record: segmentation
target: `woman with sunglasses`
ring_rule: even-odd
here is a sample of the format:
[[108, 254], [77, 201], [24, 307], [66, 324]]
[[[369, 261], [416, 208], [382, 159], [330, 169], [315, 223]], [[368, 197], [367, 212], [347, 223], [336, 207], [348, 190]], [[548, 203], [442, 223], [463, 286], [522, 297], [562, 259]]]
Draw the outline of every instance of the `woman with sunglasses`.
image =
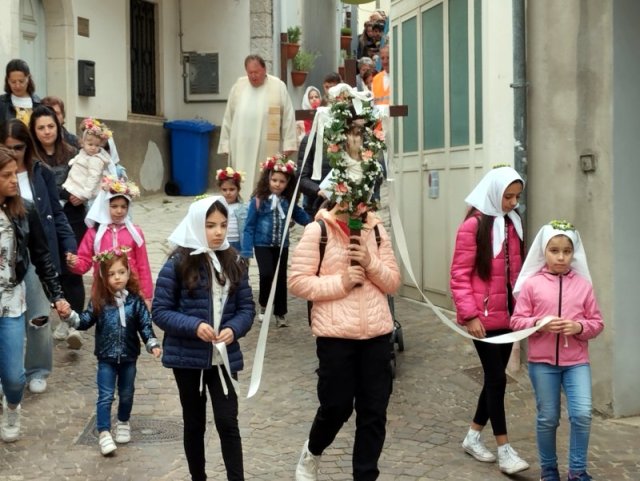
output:
[[[19, 120], [13, 119], [0, 126], [0, 143], [11, 151], [17, 163], [17, 172], [21, 198], [34, 204], [43, 227], [52, 262], [59, 275], [66, 271], [66, 252], [77, 253], [77, 246], [75, 237], [60, 204], [53, 172], [34, 157], [34, 147], [28, 128]], [[52, 370], [52, 333], [49, 318], [51, 307], [33, 266], [30, 264], [25, 277], [27, 309], [25, 313], [27, 341], [25, 359], [26, 380], [29, 388], [33, 393], [42, 393], [47, 388], [46, 380]], [[66, 339], [70, 347], [79, 348], [83, 340], [78, 331]]]
[[31, 113], [36, 106], [40, 105], [41, 101], [35, 93], [35, 85], [32, 78], [28, 64], [23, 59], [13, 59], [7, 63], [4, 89], [5, 93], [0, 96], [0, 124], [10, 119], [17, 118], [22, 121], [25, 125], [29, 125]]

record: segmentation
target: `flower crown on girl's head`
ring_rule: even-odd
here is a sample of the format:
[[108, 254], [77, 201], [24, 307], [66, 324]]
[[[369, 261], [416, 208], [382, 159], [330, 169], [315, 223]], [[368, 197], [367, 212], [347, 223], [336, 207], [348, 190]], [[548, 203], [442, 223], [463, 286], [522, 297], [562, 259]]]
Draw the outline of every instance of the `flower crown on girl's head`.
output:
[[82, 122], [80, 128], [83, 133], [83, 137], [88, 134], [95, 136], [105, 141], [112, 137], [112, 131], [104, 123], [97, 119], [90, 117], [86, 117]]
[[291, 175], [295, 174], [296, 168], [296, 163], [288, 158], [283, 154], [280, 153], [268, 158], [265, 162], [261, 163], [261, 171], [266, 171], [271, 170], [276, 172], [280, 172]]
[[112, 259], [115, 257], [120, 257], [127, 254], [131, 249], [130, 247], [126, 246], [120, 246], [103, 251], [93, 256], [92, 259], [94, 262], [98, 262], [102, 263]]
[[569, 222], [565, 220], [551, 220], [549, 223], [553, 229], [563, 231], [574, 231], [576, 230], [574, 226]]
[[129, 199], [140, 196], [140, 189], [134, 182], [126, 180], [123, 178], [117, 178], [113, 176], [104, 176], [102, 180], [101, 187], [103, 190], [112, 195], [121, 195], [129, 198]]
[[216, 172], [216, 180], [221, 181], [231, 180], [239, 183], [245, 180], [245, 172], [239, 171], [235, 171], [232, 167], [227, 167], [224, 169], [218, 169]]

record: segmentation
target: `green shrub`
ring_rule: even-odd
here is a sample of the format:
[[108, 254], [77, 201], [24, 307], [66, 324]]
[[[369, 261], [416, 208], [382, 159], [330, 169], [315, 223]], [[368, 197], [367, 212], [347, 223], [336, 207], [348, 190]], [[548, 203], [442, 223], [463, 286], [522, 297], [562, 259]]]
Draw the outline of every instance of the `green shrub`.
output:
[[290, 43], [295, 44], [299, 43], [301, 32], [300, 26], [292, 26], [287, 29], [287, 35], [289, 44]]
[[317, 53], [307, 51], [301, 48], [297, 53], [293, 59], [293, 70], [299, 71], [303, 71], [308, 72], [312, 70], [318, 55]]
[[352, 35], [352, 31], [351, 28], [347, 27], [342, 27], [341, 30], [341, 36], [350, 36]]

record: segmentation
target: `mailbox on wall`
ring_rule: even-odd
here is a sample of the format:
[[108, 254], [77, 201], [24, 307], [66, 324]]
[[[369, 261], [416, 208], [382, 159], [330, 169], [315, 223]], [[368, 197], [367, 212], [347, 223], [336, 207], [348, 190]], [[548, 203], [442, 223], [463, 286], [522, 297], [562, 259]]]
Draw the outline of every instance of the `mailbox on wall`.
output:
[[81, 96], [95, 96], [95, 62], [88, 60], [78, 60], [78, 94]]

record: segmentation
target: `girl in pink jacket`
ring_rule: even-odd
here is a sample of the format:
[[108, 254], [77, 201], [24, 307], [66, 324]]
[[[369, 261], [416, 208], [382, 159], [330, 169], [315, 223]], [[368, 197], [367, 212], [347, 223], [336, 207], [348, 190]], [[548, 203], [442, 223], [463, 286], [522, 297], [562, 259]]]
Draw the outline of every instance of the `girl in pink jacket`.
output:
[[523, 255], [522, 224], [516, 209], [524, 184], [519, 174], [511, 167], [498, 167], [489, 171], [465, 200], [470, 209], [457, 234], [450, 275], [450, 285], [459, 323], [467, 328], [468, 333], [479, 339], [473, 341], [484, 371], [484, 384], [478, 400], [476, 411], [469, 430], [462, 444], [463, 449], [477, 460], [483, 462], [495, 462], [497, 457], [485, 447], [480, 438], [481, 431], [490, 419], [498, 449], [498, 461], [500, 470], [508, 475], [528, 469], [528, 463], [521, 458], [509, 443], [507, 432], [504, 399], [506, 387], [506, 368], [512, 349], [512, 343], [492, 344], [480, 340], [510, 332], [509, 322], [514, 303], [512, 290], [521, 268]]
[[93, 261], [93, 256], [101, 252], [120, 246], [129, 247], [128, 258], [131, 271], [136, 273], [140, 283], [142, 295], [149, 310], [153, 296], [153, 286], [150, 267], [143, 233], [139, 226], [133, 224], [129, 215], [129, 209], [132, 198], [139, 196], [139, 190], [135, 183], [109, 176], [103, 178], [102, 189], [96, 198], [85, 220], [89, 227], [80, 244], [77, 255], [69, 254], [67, 258], [67, 263], [71, 271], [77, 274], [84, 274], [93, 266], [95, 275], [99, 274], [99, 263]]
[[[350, 244], [347, 214], [338, 214], [339, 206], [335, 205], [331, 210], [320, 209], [316, 216], [316, 221], [306, 227], [292, 257], [288, 283], [291, 294], [313, 301], [310, 323], [316, 340], [319, 363], [318, 376], [318, 396], [320, 404], [296, 470], [296, 481], [315, 480], [321, 453], [330, 445], [342, 426], [356, 408], [356, 433], [353, 458], [354, 479], [376, 479], [379, 473], [377, 464], [385, 440], [386, 412], [392, 385], [389, 344], [394, 322], [386, 298], [400, 286], [400, 275], [390, 240], [379, 219], [374, 214], [368, 213], [358, 244]], [[320, 264], [321, 221], [325, 224], [327, 236], [324, 256]], [[376, 241], [376, 224], [380, 239], [380, 246]], [[350, 265], [351, 260], [359, 261], [357, 266]]]
[[560, 418], [561, 388], [565, 392], [570, 423], [569, 467], [568, 481], [588, 481], [592, 479], [587, 472], [587, 454], [592, 412], [591, 377], [587, 341], [597, 336], [603, 329], [602, 317], [594, 295], [585, 252], [578, 232], [567, 221], [553, 221], [538, 232], [514, 289], [518, 300], [510, 325], [518, 330], [543, 324], [539, 331], [529, 336], [529, 374], [535, 392], [537, 409], [537, 441], [542, 481], [559, 481], [556, 447], [556, 433]]

